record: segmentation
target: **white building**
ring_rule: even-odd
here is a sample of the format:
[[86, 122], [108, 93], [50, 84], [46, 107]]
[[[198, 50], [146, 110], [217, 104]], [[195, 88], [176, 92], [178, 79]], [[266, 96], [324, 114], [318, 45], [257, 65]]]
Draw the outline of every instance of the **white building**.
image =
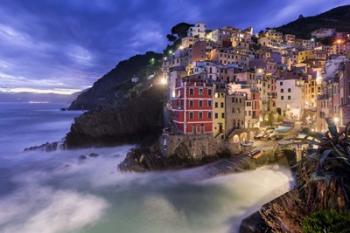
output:
[[204, 72], [207, 73], [207, 77], [212, 80], [217, 80], [219, 75], [219, 69], [218, 64], [214, 63], [215, 62], [203, 61], [199, 61], [197, 62], [193, 62], [192, 67], [193, 65], [193, 74], [199, 74]]
[[201, 23], [198, 23], [194, 25], [195, 26], [190, 27], [187, 33], [188, 36], [191, 37], [197, 37], [202, 39], [202, 38], [204, 39], [206, 35], [206, 31], [207, 27], [205, 24]]
[[303, 81], [296, 77], [282, 77], [276, 80], [276, 90], [277, 94], [276, 103], [276, 107], [277, 113], [290, 119], [300, 119], [304, 108], [304, 102]]
[[336, 32], [337, 31], [333, 28], [321, 28], [317, 30], [316, 30], [311, 33], [312, 36], [318, 38], [324, 38], [333, 36]]

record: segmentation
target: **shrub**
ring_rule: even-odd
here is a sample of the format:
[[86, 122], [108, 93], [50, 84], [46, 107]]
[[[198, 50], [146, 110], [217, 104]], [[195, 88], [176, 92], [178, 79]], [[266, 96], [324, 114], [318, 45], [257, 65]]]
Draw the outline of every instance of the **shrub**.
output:
[[305, 218], [303, 222], [303, 229], [305, 233], [346, 233], [350, 232], [350, 213], [348, 212], [341, 213], [334, 210], [325, 210], [317, 212], [316, 212]]

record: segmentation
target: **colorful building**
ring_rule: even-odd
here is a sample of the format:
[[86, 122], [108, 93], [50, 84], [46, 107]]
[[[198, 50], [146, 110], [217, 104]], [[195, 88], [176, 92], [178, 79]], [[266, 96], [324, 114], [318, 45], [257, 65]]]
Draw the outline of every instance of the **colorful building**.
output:
[[207, 80], [206, 75], [200, 74], [177, 79], [175, 91], [176, 95], [172, 102], [172, 120], [174, 129], [178, 134], [201, 135], [205, 134], [212, 135], [213, 131], [213, 97], [214, 91], [213, 84]]
[[291, 71], [287, 71], [289, 72], [284, 72], [279, 75], [281, 75], [276, 81], [276, 90], [277, 94], [276, 103], [276, 109], [278, 114], [286, 117], [291, 120], [296, 120], [301, 118], [304, 108], [305, 103], [304, 92], [304, 85], [303, 76]]
[[215, 137], [219, 137], [224, 138], [225, 126], [225, 99], [226, 93], [225, 89], [221, 89], [217, 88], [216, 89], [214, 93], [214, 97], [213, 116], [214, 116], [213, 123], [213, 136]]

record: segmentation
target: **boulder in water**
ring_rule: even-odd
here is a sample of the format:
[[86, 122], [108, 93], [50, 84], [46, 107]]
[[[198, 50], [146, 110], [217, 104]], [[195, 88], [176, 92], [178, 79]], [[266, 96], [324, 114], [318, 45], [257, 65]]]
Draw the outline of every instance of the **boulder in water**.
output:
[[94, 158], [98, 157], [100, 155], [96, 153], [91, 153], [87, 156]]

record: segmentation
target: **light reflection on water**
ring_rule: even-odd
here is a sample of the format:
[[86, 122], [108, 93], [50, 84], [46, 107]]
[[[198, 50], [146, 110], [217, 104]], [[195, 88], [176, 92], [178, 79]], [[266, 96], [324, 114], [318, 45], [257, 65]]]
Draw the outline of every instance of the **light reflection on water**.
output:
[[[8, 149], [6, 155], [0, 155], [0, 232], [9, 233], [19, 232], [24, 233], [44, 232], [49, 233], [73, 232], [96, 233], [117, 233], [198, 232], [227, 232], [231, 231], [235, 232], [241, 218], [256, 210], [258, 206], [288, 190], [291, 177], [290, 172], [280, 167], [266, 167], [253, 171], [201, 180], [202, 168], [170, 172], [155, 172], [142, 174], [128, 173], [120, 173], [115, 167], [123, 159], [130, 146], [45, 153], [38, 152], [20, 153], [16, 141], [11, 135], [7, 136], [15, 142]], [[63, 137], [75, 114], [52, 111], [47, 119], [45, 109], [40, 109], [40, 113], [33, 118], [32, 126], [21, 127], [21, 123], [9, 124], [8, 128], [15, 127], [24, 136], [18, 142], [22, 145], [27, 145], [31, 137], [47, 141], [49, 135], [58, 139]], [[95, 152], [101, 156], [82, 161], [78, 159], [81, 154], [87, 154]], [[39, 124], [46, 125], [46, 132], [38, 128]], [[1, 129], [0, 138], [6, 136]], [[0, 141], [0, 146], [4, 146], [4, 141]], [[6, 113], [1, 112], [0, 119]]]

